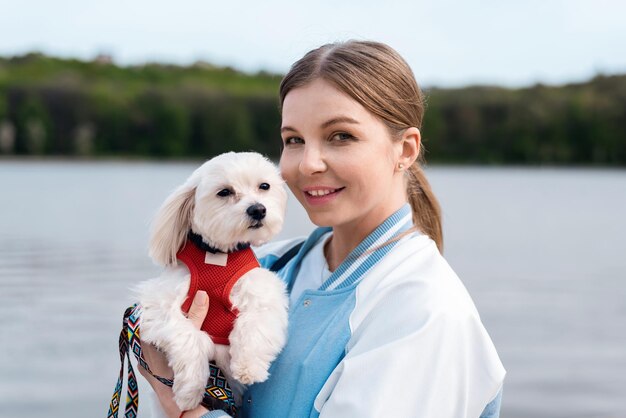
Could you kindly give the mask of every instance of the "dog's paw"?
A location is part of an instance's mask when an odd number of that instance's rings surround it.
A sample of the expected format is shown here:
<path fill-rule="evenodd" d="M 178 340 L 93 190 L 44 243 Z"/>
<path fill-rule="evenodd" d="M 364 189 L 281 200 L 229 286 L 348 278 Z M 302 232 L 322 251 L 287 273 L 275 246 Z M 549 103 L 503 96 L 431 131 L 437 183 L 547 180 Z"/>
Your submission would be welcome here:
<path fill-rule="evenodd" d="M 192 409 L 199 405 L 203 397 L 204 393 L 204 386 L 200 389 L 194 385 L 190 385 L 178 384 L 176 380 L 174 380 L 173 390 L 174 396 L 174 400 L 179 408 L 184 411 Z"/>
<path fill-rule="evenodd" d="M 245 385 L 265 381 L 269 375 L 268 371 L 269 365 L 267 364 L 248 362 L 233 362 L 231 365 L 231 371 L 234 379 Z"/>

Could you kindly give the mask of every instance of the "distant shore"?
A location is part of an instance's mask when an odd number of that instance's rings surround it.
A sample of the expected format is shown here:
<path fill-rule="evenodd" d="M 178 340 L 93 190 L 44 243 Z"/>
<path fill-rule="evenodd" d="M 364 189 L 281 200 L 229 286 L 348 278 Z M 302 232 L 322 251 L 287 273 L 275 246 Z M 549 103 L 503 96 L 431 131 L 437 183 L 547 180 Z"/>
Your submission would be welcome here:
<path fill-rule="evenodd" d="M 76 156 L 82 158 L 120 156 L 134 160 L 143 158 L 193 160 L 231 150 L 239 151 L 253 149 L 277 159 L 280 152 L 280 117 L 278 92 L 281 75 L 262 72 L 251 74 L 209 64 L 182 66 L 155 64 L 121 67 L 105 60 L 83 61 L 51 57 L 39 54 L 0 58 L 0 155 Z M 598 75 L 588 81 L 554 86 L 539 84 L 523 88 L 506 88 L 494 86 L 474 86 L 444 89 L 433 87 L 425 90 L 426 111 L 421 129 L 427 162 L 448 164 L 525 165 L 626 166 L 626 75 Z"/>

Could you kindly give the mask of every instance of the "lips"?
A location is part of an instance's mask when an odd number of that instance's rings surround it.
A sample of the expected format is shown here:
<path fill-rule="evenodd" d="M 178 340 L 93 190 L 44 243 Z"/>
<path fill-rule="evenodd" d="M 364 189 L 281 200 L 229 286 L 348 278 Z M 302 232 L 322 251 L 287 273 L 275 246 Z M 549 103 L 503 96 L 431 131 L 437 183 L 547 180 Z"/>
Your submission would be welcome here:
<path fill-rule="evenodd" d="M 341 190 L 345 188 L 342 187 L 340 188 L 309 188 L 304 190 L 305 194 L 309 196 L 316 197 L 320 197 L 328 195 L 334 193 L 336 193 Z"/>
<path fill-rule="evenodd" d="M 333 201 L 344 189 L 344 187 L 336 188 L 321 186 L 315 186 L 302 189 L 307 203 L 314 206 L 319 205 L 324 205 L 329 203 Z"/>

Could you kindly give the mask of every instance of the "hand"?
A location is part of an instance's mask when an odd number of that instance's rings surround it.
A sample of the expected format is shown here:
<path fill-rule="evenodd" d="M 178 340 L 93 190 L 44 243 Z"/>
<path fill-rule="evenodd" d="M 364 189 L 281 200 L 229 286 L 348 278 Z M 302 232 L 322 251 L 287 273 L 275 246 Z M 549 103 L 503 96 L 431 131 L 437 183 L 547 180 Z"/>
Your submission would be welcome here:
<path fill-rule="evenodd" d="M 139 371 L 144 378 L 148 381 L 157 395 L 162 406 L 169 418 L 179 418 L 181 411 L 173 400 L 173 393 L 171 388 L 160 382 L 149 373 L 142 367 L 138 367 Z M 152 372 L 159 376 L 171 379 L 173 376 L 173 370 L 169 367 L 165 354 L 150 344 L 142 344 L 142 353 Z M 203 291 L 198 291 L 195 296 L 187 316 L 188 318 L 197 329 L 200 329 L 203 322 L 207 314 L 209 306 L 209 299 L 207 293 Z M 185 413 L 184 418 L 193 418 L 200 417 L 209 410 L 201 406 L 198 407 Z"/>

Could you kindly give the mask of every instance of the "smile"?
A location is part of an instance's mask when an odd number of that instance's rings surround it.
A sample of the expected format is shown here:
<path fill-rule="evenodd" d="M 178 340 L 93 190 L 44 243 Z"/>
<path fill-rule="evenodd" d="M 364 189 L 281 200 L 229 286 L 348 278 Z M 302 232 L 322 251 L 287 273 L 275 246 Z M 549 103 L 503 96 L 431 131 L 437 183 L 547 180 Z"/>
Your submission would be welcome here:
<path fill-rule="evenodd" d="M 343 189 L 344 188 L 340 188 L 338 189 L 327 189 L 311 190 L 305 191 L 305 194 L 315 197 L 325 196 L 330 194 L 335 193 Z"/>
<path fill-rule="evenodd" d="M 303 192 L 307 205 L 321 207 L 331 203 L 336 199 L 345 188 L 345 187 L 338 188 L 318 187 L 320 188 L 313 187 L 303 190 Z"/>

